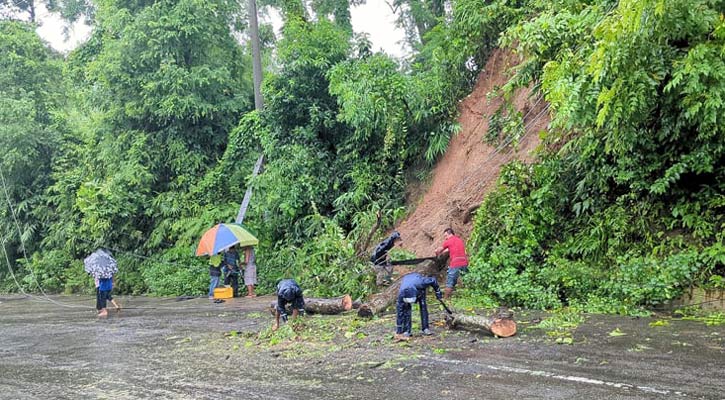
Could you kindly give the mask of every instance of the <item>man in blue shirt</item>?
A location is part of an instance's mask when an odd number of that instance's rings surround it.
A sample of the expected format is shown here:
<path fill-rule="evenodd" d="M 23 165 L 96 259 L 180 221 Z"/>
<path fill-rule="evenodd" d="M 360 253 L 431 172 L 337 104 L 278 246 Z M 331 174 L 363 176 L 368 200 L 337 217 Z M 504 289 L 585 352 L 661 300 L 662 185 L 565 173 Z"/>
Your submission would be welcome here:
<path fill-rule="evenodd" d="M 412 303 L 419 303 L 421 318 L 421 327 L 423 335 L 431 335 L 432 333 L 429 328 L 428 313 L 426 299 L 426 289 L 430 286 L 434 289 L 436 298 L 440 300 L 442 296 L 439 286 L 435 278 L 431 277 L 425 277 L 417 273 L 411 273 L 404 276 L 402 280 L 396 305 L 396 313 L 397 315 L 395 340 L 409 340 L 412 328 Z"/>
<path fill-rule="evenodd" d="M 275 315 L 275 323 L 272 329 L 275 332 L 279 327 L 280 315 L 285 323 L 288 319 L 286 308 L 287 303 L 292 304 L 292 318 L 295 319 L 300 313 L 304 313 L 304 301 L 301 288 L 299 286 L 293 279 L 283 279 L 277 285 L 277 303 Z"/>

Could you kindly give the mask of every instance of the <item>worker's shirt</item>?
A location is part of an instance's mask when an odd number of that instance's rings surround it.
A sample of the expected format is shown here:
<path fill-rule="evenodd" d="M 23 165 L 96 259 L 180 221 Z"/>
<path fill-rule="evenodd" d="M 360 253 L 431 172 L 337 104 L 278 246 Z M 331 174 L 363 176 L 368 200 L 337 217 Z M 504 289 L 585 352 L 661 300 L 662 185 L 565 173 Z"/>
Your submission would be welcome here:
<path fill-rule="evenodd" d="M 229 251 L 225 253 L 224 254 L 223 259 L 226 267 L 234 271 L 238 271 L 239 269 L 239 262 L 240 258 L 238 253 Z"/>
<path fill-rule="evenodd" d="M 392 235 L 378 244 L 374 250 L 371 256 L 371 262 L 376 265 L 384 265 L 386 262 L 386 256 L 390 250 L 395 246 L 395 240 Z"/>
<path fill-rule="evenodd" d="M 298 284 L 293 279 L 286 279 L 279 282 L 277 286 L 277 310 L 281 315 L 285 315 L 286 313 L 285 307 L 287 303 L 291 303 L 294 308 L 300 309 L 304 309 L 304 303 L 302 295 L 302 291 Z"/>
<path fill-rule="evenodd" d="M 402 279 L 399 291 L 399 297 L 417 297 L 424 296 L 427 287 L 432 286 L 435 292 L 439 292 L 440 290 L 437 280 L 433 277 L 425 277 L 417 273 L 411 273 L 406 275 Z"/>
<path fill-rule="evenodd" d="M 221 276 L 221 271 L 222 257 L 219 253 L 209 257 L 209 272 L 210 276 L 215 277 Z"/>
<path fill-rule="evenodd" d="M 444 241 L 442 247 L 449 250 L 449 266 L 452 268 L 456 268 L 468 266 L 468 259 L 465 250 L 465 246 L 462 240 L 458 236 L 453 235 Z"/>
<path fill-rule="evenodd" d="M 99 285 L 98 287 L 99 291 L 108 291 L 112 290 L 113 287 L 112 278 L 102 278 L 100 279 L 99 280 Z"/>

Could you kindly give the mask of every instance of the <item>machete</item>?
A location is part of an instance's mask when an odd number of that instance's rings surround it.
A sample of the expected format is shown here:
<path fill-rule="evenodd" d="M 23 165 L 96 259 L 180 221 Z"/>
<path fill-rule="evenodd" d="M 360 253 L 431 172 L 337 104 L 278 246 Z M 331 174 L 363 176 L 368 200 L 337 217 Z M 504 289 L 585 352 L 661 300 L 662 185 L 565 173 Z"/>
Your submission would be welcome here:
<path fill-rule="evenodd" d="M 443 306 L 445 310 L 449 315 L 453 315 L 453 313 L 443 301 L 444 300 L 439 299 L 438 300 Z"/>

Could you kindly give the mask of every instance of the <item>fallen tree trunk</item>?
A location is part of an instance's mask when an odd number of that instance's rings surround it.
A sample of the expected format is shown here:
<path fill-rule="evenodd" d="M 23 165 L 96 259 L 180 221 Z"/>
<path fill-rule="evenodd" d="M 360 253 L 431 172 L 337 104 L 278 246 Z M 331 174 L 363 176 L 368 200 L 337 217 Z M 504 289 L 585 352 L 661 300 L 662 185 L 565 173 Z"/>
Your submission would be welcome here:
<path fill-rule="evenodd" d="M 349 294 L 336 298 L 305 298 L 305 311 L 309 313 L 318 314 L 337 314 L 351 310 L 353 306 L 353 302 Z"/>
<path fill-rule="evenodd" d="M 353 307 L 353 301 L 349 295 L 345 295 L 337 298 L 305 298 L 305 312 L 313 314 L 326 314 L 328 315 L 339 314 L 345 311 L 350 311 Z M 276 306 L 276 301 L 270 304 L 270 310 L 273 315 L 275 314 Z"/>
<path fill-rule="evenodd" d="M 500 311 L 495 315 L 490 317 L 465 315 L 459 314 L 449 314 L 444 317 L 449 328 L 473 331 L 483 331 L 498 337 L 509 337 L 515 335 L 518 327 L 513 319 L 513 315 L 510 311 L 503 315 Z"/>
<path fill-rule="evenodd" d="M 396 301 L 400 286 L 402 277 L 400 277 L 383 291 L 370 297 L 369 301 L 361 305 L 358 309 L 358 316 L 363 317 L 372 317 L 381 314 L 388 307 Z M 447 259 L 447 254 L 432 260 L 426 260 L 419 264 L 413 271 L 425 276 L 432 276 L 437 277 L 440 272 L 444 267 Z"/>

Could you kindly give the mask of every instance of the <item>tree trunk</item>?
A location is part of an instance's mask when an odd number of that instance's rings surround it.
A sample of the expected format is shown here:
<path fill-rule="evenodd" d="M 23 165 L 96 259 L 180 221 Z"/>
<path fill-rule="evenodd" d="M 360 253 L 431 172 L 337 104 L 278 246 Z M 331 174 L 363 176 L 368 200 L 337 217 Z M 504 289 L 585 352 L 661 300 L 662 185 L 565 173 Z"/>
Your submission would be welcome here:
<path fill-rule="evenodd" d="M 505 316 L 499 312 L 495 315 L 490 317 L 465 315 L 459 314 L 450 314 L 446 315 L 446 322 L 449 328 L 473 331 L 484 331 L 498 337 L 509 337 L 515 335 L 518 327 L 513 319 L 513 314 L 509 312 Z"/>
<path fill-rule="evenodd" d="M 348 294 L 340 297 L 328 299 L 326 298 L 305 298 L 305 311 L 314 314 L 339 314 L 345 311 L 351 310 L 353 305 L 352 299 Z"/>
<path fill-rule="evenodd" d="M 253 85 L 255 105 L 255 110 L 259 111 L 263 110 L 264 106 L 263 98 L 261 92 L 262 76 L 261 55 L 258 22 L 258 16 L 256 0 L 248 0 L 248 13 L 249 17 L 250 39 L 252 49 L 253 63 Z"/>
<path fill-rule="evenodd" d="M 374 234 L 380 226 L 382 221 L 382 215 L 381 211 L 377 211 L 376 216 L 376 220 L 375 222 L 366 236 L 365 240 L 360 243 L 356 249 L 356 253 L 359 257 L 363 257 L 364 254 L 371 241 Z"/>
<path fill-rule="evenodd" d="M 330 315 L 339 314 L 345 311 L 350 311 L 353 307 L 353 301 L 349 295 L 345 295 L 337 298 L 305 298 L 305 312 L 313 314 L 325 314 Z M 273 302 L 270 306 L 270 311 L 274 316 L 277 303 Z"/>
<path fill-rule="evenodd" d="M 401 282 L 402 276 L 396 280 L 382 292 L 371 296 L 368 302 L 360 306 L 358 310 L 358 316 L 363 317 L 370 317 L 381 314 L 385 309 L 395 302 L 397 298 Z M 437 277 L 441 270 L 446 266 L 447 254 L 432 260 L 426 260 L 419 264 L 413 271 L 425 276 L 432 276 Z"/>

